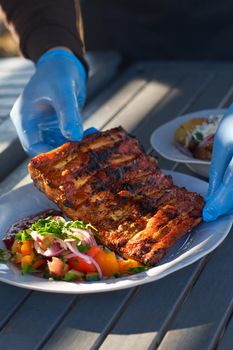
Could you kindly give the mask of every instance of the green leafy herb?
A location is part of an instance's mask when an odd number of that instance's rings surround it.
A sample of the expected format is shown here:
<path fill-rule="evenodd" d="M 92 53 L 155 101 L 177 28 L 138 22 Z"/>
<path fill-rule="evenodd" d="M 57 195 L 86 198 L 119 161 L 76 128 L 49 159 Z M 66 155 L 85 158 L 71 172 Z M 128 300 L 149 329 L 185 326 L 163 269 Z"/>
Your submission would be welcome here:
<path fill-rule="evenodd" d="M 30 234 L 31 230 L 30 229 L 26 229 L 26 230 L 19 231 L 17 234 L 16 232 L 15 239 L 23 242 L 27 240 L 31 240 L 32 238 Z"/>
<path fill-rule="evenodd" d="M 6 250 L 0 248 L 0 262 L 5 262 L 10 260 L 12 256 L 10 252 Z"/>
<path fill-rule="evenodd" d="M 36 231 L 41 235 L 52 234 L 59 237 L 60 238 L 66 238 L 66 234 L 63 231 L 64 224 L 62 220 L 54 220 L 51 216 L 44 219 L 40 219 L 35 222 L 31 227 L 31 230 L 35 230 Z"/>
<path fill-rule="evenodd" d="M 78 250 L 82 252 L 87 253 L 89 250 L 91 246 L 90 244 L 83 245 L 81 241 L 78 241 L 77 246 Z"/>
<path fill-rule="evenodd" d="M 121 277 L 123 275 L 119 273 L 114 273 L 112 276 L 112 277 L 117 278 Z"/>
<path fill-rule="evenodd" d="M 106 253 L 111 253 L 112 251 L 108 248 L 104 246 L 103 248 Z"/>
<path fill-rule="evenodd" d="M 74 281 L 78 279 L 79 278 L 83 278 L 84 274 L 80 272 L 73 270 L 69 270 L 71 271 L 68 271 L 65 275 L 63 279 L 65 281 Z"/>
<path fill-rule="evenodd" d="M 73 228 L 85 229 L 86 231 L 89 227 L 90 228 L 94 230 L 97 231 L 95 227 L 94 227 L 90 224 L 85 224 L 81 221 L 77 220 L 75 221 L 69 221 L 64 224 L 64 228 L 68 229 Z"/>
<path fill-rule="evenodd" d="M 87 273 L 85 277 L 86 281 L 96 281 L 100 279 L 99 276 L 99 275 L 100 274 L 96 273 L 92 272 L 94 273 Z"/>
<path fill-rule="evenodd" d="M 147 266 L 139 266 L 137 267 L 129 268 L 128 271 L 134 273 L 139 273 L 147 270 L 151 267 Z"/>
<path fill-rule="evenodd" d="M 33 231 L 37 231 L 40 235 L 44 236 L 50 234 L 55 236 L 61 239 L 66 239 L 68 236 L 73 238 L 77 240 L 78 249 L 83 252 L 87 252 L 90 247 L 88 246 L 83 246 L 80 239 L 75 235 L 71 235 L 69 232 L 69 235 L 67 231 L 73 228 L 85 229 L 86 230 L 90 228 L 93 230 L 97 230 L 90 224 L 85 224 L 81 221 L 78 220 L 74 221 L 63 222 L 62 220 L 55 220 L 51 215 L 49 217 L 37 220 L 36 222 L 32 224 L 30 228 L 18 232 L 15 237 L 18 240 L 22 242 L 26 240 L 31 240 L 32 238 L 30 234 Z"/>
<path fill-rule="evenodd" d="M 197 132 L 193 135 L 194 139 L 198 142 L 201 142 L 203 139 L 203 134 L 201 132 Z"/>
<path fill-rule="evenodd" d="M 29 265 L 23 265 L 21 269 L 22 274 L 24 275 L 30 273 L 36 273 L 40 272 L 41 274 L 41 271 L 37 269 L 36 270 L 33 266 Z"/>

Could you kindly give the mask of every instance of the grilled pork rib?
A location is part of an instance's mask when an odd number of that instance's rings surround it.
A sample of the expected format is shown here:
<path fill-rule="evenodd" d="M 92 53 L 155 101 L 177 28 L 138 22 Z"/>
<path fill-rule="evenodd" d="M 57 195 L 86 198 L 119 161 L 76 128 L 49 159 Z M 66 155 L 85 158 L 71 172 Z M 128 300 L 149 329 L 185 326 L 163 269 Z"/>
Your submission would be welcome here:
<path fill-rule="evenodd" d="M 70 142 L 50 152 L 34 157 L 29 164 L 29 171 L 35 185 L 51 199 L 71 219 L 89 222 L 97 228 L 96 236 L 100 242 L 126 258 L 132 258 L 146 265 L 154 266 L 166 253 L 169 248 L 180 238 L 194 227 L 202 220 L 203 198 L 196 193 L 189 192 L 184 188 L 180 188 L 174 185 L 170 176 L 162 174 L 155 158 L 145 153 L 138 140 L 127 133 L 120 127 L 90 135 L 78 142 Z"/>

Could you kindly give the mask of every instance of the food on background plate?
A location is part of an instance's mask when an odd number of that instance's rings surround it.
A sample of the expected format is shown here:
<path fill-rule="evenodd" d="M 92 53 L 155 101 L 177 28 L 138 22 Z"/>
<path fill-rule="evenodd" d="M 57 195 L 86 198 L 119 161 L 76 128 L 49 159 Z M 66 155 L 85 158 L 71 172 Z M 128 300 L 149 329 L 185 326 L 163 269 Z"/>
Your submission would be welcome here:
<path fill-rule="evenodd" d="M 183 152 L 195 158 L 203 160 L 210 161 L 211 160 L 214 138 L 216 131 L 223 114 L 217 115 L 212 115 L 207 118 L 201 117 L 197 118 L 193 118 L 184 122 L 176 129 L 174 137 L 177 147 Z"/>
<path fill-rule="evenodd" d="M 66 221 L 59 211 L 47 210 L 19 221 L 10 228 L 6 233 L 3 240 L 8 250 L 0 250 L 0 261 L 10 261 L 20 267 L 23 274 L 32 273 L 42 277 L 70 282 L 71 281 L 92 281 L 107 278 L 128 275 L 146 270 L 148 268 L 133 260 L 125 260 L 117 257 L 115 253 L 105 249 L 97 244 L 94 237 L 95 228 L 89 224 L 85 225 L 82 221 Z"/>
<path fill-rule="evenodd" d="M 163 174 L 158 166 L 157 160 L 151 156 L 146 154 L 137 139 L 129 135 L 123 128 L 119 127 L 106 131 L 88 135 L 78 142 L 69 142 L 50 152 L 33 157 L 29 165 L 29 171 L 36 187 L 46 194 L 48 198 L 55 202 L 64 214 L 73 221 L 80 220 L 85 223 L 89 223 L 97 230 L 93 232 L 97 242 L 105 246 L 123 258 L 135 260 L 145 266 L 155 266 L 164 256 L 169 248 L 180 238 L 201 222 L 204 200 L 199 194 L 190 192 L 173 184 L 172 178 Z"/>

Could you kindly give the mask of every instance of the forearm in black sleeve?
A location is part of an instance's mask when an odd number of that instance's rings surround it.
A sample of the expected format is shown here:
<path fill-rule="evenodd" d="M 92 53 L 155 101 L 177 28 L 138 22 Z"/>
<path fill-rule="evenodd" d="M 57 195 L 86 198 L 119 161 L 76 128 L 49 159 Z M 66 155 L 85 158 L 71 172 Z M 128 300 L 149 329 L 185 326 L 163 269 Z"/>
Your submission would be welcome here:
<path fill-rule="evenodd" d="M 84 50 L 84 46 L 80 29 L 81 27 L 80 21 L 81 21 L 80 7 L 75 5 L 75 0 L 0 0 L 0 2 L 2 9 L 5 14 L 6 20 L 10 29 L 18 38 L 20 49 L 24 56 L 36 62 L 42 53 L 53 47 L 62 46 L 68 47 L 75 55 L 81 59 L 86 66 L 86 62 L 83 58 Z"/>

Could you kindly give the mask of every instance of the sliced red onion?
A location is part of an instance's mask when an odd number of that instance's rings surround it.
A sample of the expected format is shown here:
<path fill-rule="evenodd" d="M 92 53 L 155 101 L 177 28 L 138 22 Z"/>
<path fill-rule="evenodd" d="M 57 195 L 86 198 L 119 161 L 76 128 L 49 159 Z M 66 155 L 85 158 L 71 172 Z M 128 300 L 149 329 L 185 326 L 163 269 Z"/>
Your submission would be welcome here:
<path fill-rule="evenodd" d="M 90 257 L 93 264 L 93 266 L 94 264 L 96 268 L 99 275 L 99 278 L 102 279 L 103 278 L 103 274 L 101 269 L 99 265 L 94 258 Z"/>
<path fill-rule="evenodd" d="M 58 242 L 62 248 L 67 250 L 68 248 L 67 249 L 67 245 L 65 241 L 66 240 L 63 240 L 57 237 L 55 237 L 54 240 L 55 243 Z"/>
<path fill-rule="evenodd" d="M 30 232 L 30 234 L 34 241 L 41 242 L 42 242 L 43 238 L 42 234 L 41 236 L 37 231 L 34 231 Z"/>
<path fill-rule="evenodd" d="M 77 246 L 72 245 L 72 243 L 68 242 L 67 241 L 67 245 L 71 252 L 75 254 L 75 256 L 79 257 L 83 259 L 89 264 L 93 264 L 96 268 L 98 273 L 99 273 L 99 277 L 102 278 L 103 276 L 102 271 L 98 263 L 91 257 L 87 255 L 80 252 L 76 247 Z"/>
<path fill-rule="evenodd" d="M 83 259 L 89 264 L 93 263 L 92 262 L 89 256 L 80 252 L 77 248 L 76 246 L 69 242 L 67 242 L 67 245 L 69 249 L 72 253 L 77 254 L 75 255 Z"/>
<path fill-rule="evenodd" d="M 73 238 L 68 238 L 64 239 L 64 242 L 69 242 L 72 243 L 77 241 Z"/>
<path fill-rule="evenodd" d="M 77 228 L 72 228 L 68 229 L 70 230 L 72 234 L 77 234 L 80 239 L 84 242 L 91 245 L 97 245 L 95 240 L 92 234 L 86 230 Z"/>
<path fill-rule="evenodd" d="M 77 254 L 73 253 L 68 253 L 70 254 L 66 254 L 65 257 L 67 259 L 74 258 L 72 257 L 77 257 Z"/>
<path fill-rule="evenodd" d="M 58 243 L 54 243 L 51 247 L 45 250 L 43 255 L 47 257 L 53 257 L 58 255 L 64 252 L 64 249 L 61 249 L 60 244 Z"/>
<path fill-rule="evenodd" d="M 56 256 L 64 252 L 64 249 L 60 249 L 60 245 L 57 243 L 53 244 L 53 246 L 45 250 L 43 250 L 40 246 L 40 245 L 36 240 L 34 243 L 34 247 L 37 253 L 47 257 L 51 257 Z"/>
<path fill-rule="evenodd" d="M 34 247 L 37 253 L 43 255 L 44 255 L 44 250 L 42 249 L 37 241 L 34 242 Z"/>

